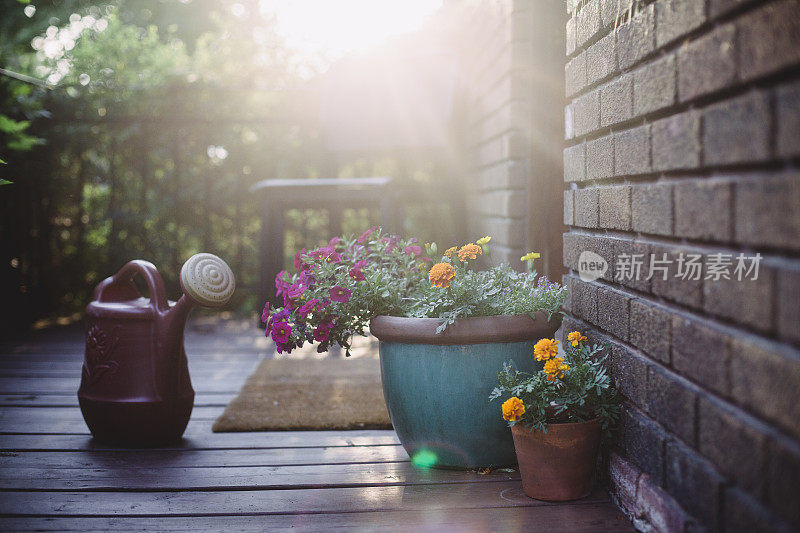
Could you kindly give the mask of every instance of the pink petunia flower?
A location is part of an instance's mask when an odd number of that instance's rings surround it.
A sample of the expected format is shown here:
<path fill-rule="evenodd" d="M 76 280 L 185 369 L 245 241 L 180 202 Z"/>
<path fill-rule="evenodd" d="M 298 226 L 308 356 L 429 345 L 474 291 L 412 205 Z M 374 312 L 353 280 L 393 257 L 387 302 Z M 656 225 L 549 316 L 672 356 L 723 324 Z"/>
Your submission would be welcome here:
<path fill-rule="evenodd" d="M 278 344 L 286 344 L 290 337 L 292 330 L 291 326 L 286 322 L 278 322 L 273 324 L 272 331 L 272 339 Z"/>
<path fill-rule="evenodd" d="M 288 289 L 290 285 L 284 278 L 286 271 L 282 270 L 275 276 L 275 284 L 277 291 L 277 295 L 280 295 Z"/>
<path fill-rule="evenodd" d="M 422 249 L 420 246 L 414 245 L 404 247 L 403 252 L 409 255 L 416 257 L 421 255 L 422 253 Z"/>
<path fill-rule="evenodd" d="M 335 286 L 329 290 L 331 301 L 345 303 L 349 301 L 351 294 L 351 292 L 349 288 L 339 286 Z"/>
<path fill-rule="evenodd" d="M 301 318 L 306 319 L 308 315 L 318 309 L 321 309 L 322 307 L 318 305 L 320 301 L 317 299 L 309 299 L 305 304 L 301 305 L 298 309 L 298 314 Z"/>

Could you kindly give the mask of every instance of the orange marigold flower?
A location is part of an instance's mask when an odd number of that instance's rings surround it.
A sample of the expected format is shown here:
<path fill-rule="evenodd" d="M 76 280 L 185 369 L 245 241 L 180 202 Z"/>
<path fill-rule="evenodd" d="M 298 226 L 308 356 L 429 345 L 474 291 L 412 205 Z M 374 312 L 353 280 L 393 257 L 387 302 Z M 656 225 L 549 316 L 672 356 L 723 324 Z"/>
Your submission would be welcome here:
<path fill-rule="evenodd" d="M 564 359 L 560 358 L 553 358 L 545 362 L 544 370 L 547 375 L 547 379 L 551 381 L 556 381 L 556 379 L 564 379 L 563 371 L 570 369 L 569 365 L 563 364 Z"/>
<path fill-rule="evenodd" d="M 449 248 L 444 252 L 444 256 L 445 256 L 449 258 L 456 254 L 458 249 L 454 246 Z"/>
<path fill-rule="evenodd" d="M 429 280 L 432 285 L 444 288 L 449 287 L 450 283 L 455 277 L 455 269 L 448 263 L 437 263 L 431 267 L 429 274 Z"/>
<path fill-rule="evenodd" d="M 508 421 L 516 421 L 524 414 L 525 410 L 524 402 L 516 397 L 511 397 L 503 403 L 502 408 L 503 418 Z"/>
<path fill-rule="evenodd" d="M 473 243 L 469 243 L 461 247 L 458 251 L 458 256 L 460 261 L 464 262 L 470 259 L 475 259 L 477 256 L 482 254 L 483 252 L 481 247 Z"/>
<path fill-rule="evenodd" d="M 574 331 L 569 333 L 567 338 L 571 343 L 572 346 L 578 346 L 579 343 L 587 340 L 587 337 L 582 335 L 579 331 Z"/>
<path fill-rule="evenodd" d="M 553 339 L 544 338 L 537 342 L 534 347 L 534 353 L 536 361 L 545 361 L 556 355 L 558 350 L 557 346 L 558 342 Z"/>

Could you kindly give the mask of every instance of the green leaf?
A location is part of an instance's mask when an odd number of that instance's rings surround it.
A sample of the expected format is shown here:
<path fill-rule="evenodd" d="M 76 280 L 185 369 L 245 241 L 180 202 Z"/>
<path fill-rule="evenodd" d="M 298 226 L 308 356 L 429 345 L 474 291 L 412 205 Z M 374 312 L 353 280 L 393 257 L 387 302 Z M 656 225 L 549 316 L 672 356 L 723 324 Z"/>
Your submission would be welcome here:
<path fill-rule="evenodd" d="M 20 133 L 26 129 L 30 126 L 30 121 L 16 121 L 6 116 L 7 115 L 0 114 L 0 131 L 11 134 L 16 134 Z"/>
<path fill-rule="evenodd" d="M 13 184 L 13 182 L 0 178 L 0 186 Z"/>

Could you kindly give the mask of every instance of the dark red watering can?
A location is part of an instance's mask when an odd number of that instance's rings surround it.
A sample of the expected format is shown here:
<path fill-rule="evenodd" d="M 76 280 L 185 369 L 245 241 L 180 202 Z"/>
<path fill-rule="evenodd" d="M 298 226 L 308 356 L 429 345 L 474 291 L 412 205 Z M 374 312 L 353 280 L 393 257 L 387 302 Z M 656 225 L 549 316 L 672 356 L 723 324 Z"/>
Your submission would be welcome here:
<path fill-rule="evenodd" d="M 131 261 L 96 287 L 93 300 L 86 308 L 86 351 L 78 397 L 84 419 L 95 438 L 105 443 L 134 447 L 163 445 L 180 439 L 190 418 L 194 399 L 184 346 L 184 327 L 190 311 L 197 305 L 214 307 L 226 304 L 234 291 L 235 283 L 232 271 L 224 261 L 214 255 L 205 253 L 192 256 L 182 267 L 180 277 L 183 294 L 177 303 L 167 300 L 162 278 L 153 264 L 139 260 Z M 149 290 L 150 299 L 142 297 L 134 282 L 137 274 L 142 276 Z"/>

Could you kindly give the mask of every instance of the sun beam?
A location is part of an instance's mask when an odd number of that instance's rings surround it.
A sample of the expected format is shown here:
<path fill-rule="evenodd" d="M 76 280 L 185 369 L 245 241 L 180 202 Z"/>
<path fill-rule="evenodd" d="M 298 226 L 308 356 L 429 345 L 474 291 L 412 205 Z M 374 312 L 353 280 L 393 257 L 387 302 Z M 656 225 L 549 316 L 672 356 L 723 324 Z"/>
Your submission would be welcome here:
<path fill-rule="evenodd" d="M 441 6 L 443 0 L 406 0 L 402 1 L 350 0 L 260 0 L 261 9 L 266 13 L 275 13 L 278 30 L 293 48 L 310 52 L 321 51 L 336 55 L 371 47 L 381 43 L 388 37 L 413 31 L 419 28 L 427 16 Z"/>

